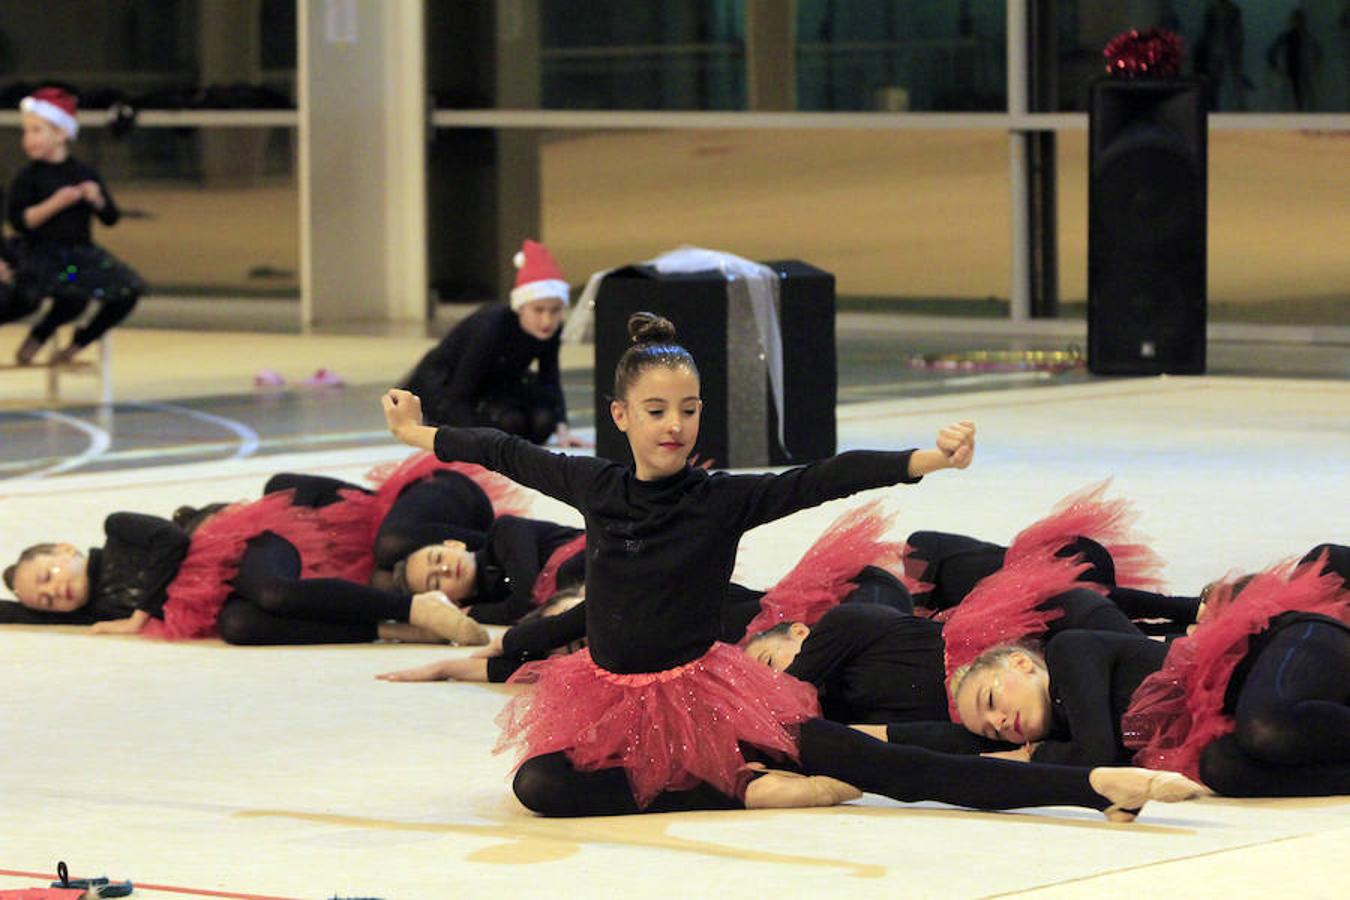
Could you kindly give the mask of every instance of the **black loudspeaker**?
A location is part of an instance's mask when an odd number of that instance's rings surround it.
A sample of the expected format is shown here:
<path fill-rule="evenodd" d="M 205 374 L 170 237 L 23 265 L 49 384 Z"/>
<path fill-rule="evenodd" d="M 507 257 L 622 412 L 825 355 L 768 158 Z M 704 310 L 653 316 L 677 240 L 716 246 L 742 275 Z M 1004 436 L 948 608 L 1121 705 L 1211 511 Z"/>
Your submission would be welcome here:
<path fill-rule="evenodd" d="M 720 469 L 796 464 L 825 458 L 835 454 L 837 379 L 835 339 L 834 275 L 799 261 L 766 262 L 779 275 L 779 316 L 784 362 L 784 448 L 778 439 L 777 416 L 745 296 L 730 301 L 727 282 L 719 271 L 662 274 L 647 266 L 632 266 L 611 272 L 601 283 L 595 302 L 595 406 L 597 456 L 628 464 L 632 459 L 626 436 L 614 426 L 609 409 L 616 363 L 628 345 L 627 320 L 633 312 L 650 311 L 670 319 L 677 328 L 677 341 L 690 351 L 699 369 L 703 412 L 694 452 Z"/>
<path fill-rule="evenodd" d="M 1130 80 L 1103 78 L 1093 83 L 1090 90 L 1088 274 L 1088 367 L 1098 374 L 1199 374 L 1205 371 L 1206 347 L 1207 142 L 1205 90 L 1200 79 Z"/>

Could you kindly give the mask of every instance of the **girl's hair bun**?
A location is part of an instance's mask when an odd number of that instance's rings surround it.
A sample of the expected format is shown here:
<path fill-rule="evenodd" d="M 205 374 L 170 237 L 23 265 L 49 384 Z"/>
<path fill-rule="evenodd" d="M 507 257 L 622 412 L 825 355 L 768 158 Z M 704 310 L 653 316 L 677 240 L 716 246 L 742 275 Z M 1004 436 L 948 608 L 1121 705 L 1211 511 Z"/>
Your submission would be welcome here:
<path fill-rule="evenodd" d="M 629 317 L 627 328 L 630 341 L 635 344 L 652 343 L 673 343 L 676 336 L 676 330 L 674 325 L 670 320 L 650 312 L 636 312 Z"/>

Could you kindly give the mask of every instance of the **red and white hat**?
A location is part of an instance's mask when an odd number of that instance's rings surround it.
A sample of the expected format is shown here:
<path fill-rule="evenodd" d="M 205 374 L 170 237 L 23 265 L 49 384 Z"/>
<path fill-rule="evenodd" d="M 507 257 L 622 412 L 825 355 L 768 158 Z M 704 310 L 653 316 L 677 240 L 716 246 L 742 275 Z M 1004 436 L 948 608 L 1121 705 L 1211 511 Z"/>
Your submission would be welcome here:
<path fill-rule="evenodd" d="M 77 97 L 63 88 L 49 86 L 37 89 L 30 95 L 23 98 L 20 103 L 20 111 L 35 114 L 64 131 L 69 139 L 74 139 L 78 133 L 77 110 Z"/>
<path fill-rule="evenodd" d="M 513 262 L 518 270 L 514 286 L 510 293 L 510 305 L 513 310 L 518 310 L 524 305 L 541 299 L 559 298 L 566 307 L 569 301 L 569 287 L 556 263 L 547 249 L 540 243 L 528 239 L 523 242 L 522 249 L 514 255 Z"/>

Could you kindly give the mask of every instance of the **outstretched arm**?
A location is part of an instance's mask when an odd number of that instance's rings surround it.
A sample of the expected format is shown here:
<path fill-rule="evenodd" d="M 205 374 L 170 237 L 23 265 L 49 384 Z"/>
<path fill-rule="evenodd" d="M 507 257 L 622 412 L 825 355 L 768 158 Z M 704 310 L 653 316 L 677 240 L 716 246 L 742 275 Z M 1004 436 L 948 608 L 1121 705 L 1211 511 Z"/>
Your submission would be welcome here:
<path fill-rule="evenodd" d="M 933 448 L 898 452 L 868 451 L 850 451 L 773 476 L 741 476 L 749 486 L 744 527 L 748 529 L 783 517 L 792 513 L 865 490 L 903 483 L 915 483 L 925 475 L 943 469 L 968 467 L 973 459 L 975 427 L 971 422 L 960 422 L 942 429 Z"/>
<path fill-rule="evenodd" d="M 619 467 L 607 461 L 585 456 L 570 456 L 545 450 L 519 438 L 491 428 L 464 428 L 445 426 L 438 429 L 423 424 L 420 399 L 409 392 L 393 388 L 381 398 L 386 420 L 392 434 L 401 441 L 415 447 L 432 450 L 442 461 L 455 461 L 479 464 L 573 507 L 583 508 L 585 496 L 591 484 L 606 471 L 615 471 Z"/>
<path fill-rule="evenodd" d="M 383 673 L 376 676 L 378 680 L 397 682 L 463 681 L 482 682 L 487 681 L 487 659 L 470 657 L 448 659 L 413 668 Z"/>

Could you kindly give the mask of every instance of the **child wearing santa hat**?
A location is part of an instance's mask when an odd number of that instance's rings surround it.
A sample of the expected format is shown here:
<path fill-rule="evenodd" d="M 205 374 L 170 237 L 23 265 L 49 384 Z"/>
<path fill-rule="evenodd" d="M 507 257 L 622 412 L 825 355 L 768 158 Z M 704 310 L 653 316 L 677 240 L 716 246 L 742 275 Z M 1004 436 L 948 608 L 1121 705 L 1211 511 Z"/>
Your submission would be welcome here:
<path fill-rule="evenodd" d="M 509 305 L 488 303 L 457 324 L 417 365 L 400 385 L 422 397 L 427 420 L 446 425 L 493 427 L 543 445 L 552 437 L 563 447 L 586 447 L 586 442 L 570 433 L 559 371 L 560 328 L 569 299 L 569 287 L 548 250 L 538 242 L 526 239 L 513 260 L 518 270 Z"/>
<path fill-rule="evenodd" d="M 71 344 L 53 353 L 52 362 L 65 362 L 128 316 L 147 287 L 137 273 L 91 240 L 91 218 L 95 216 L 105 225 L 114 225 L 121 214 L 96 169 L 71 155 L 69 145 L 78 132 L 76 96 L 63 88 L 51 86 L 36 90 L 21 101 L 22 148 L 32 162 L 12 180 L 7 217 L 25 246 L 18 279 L 31 299 L 52 298 L 52 306 L 35 325 L 15 356 L 20 365 L 30 363 L 59 326 L 78 317 L 94 299 L 100 303 L 97 313 L 75 332 Z"/>

